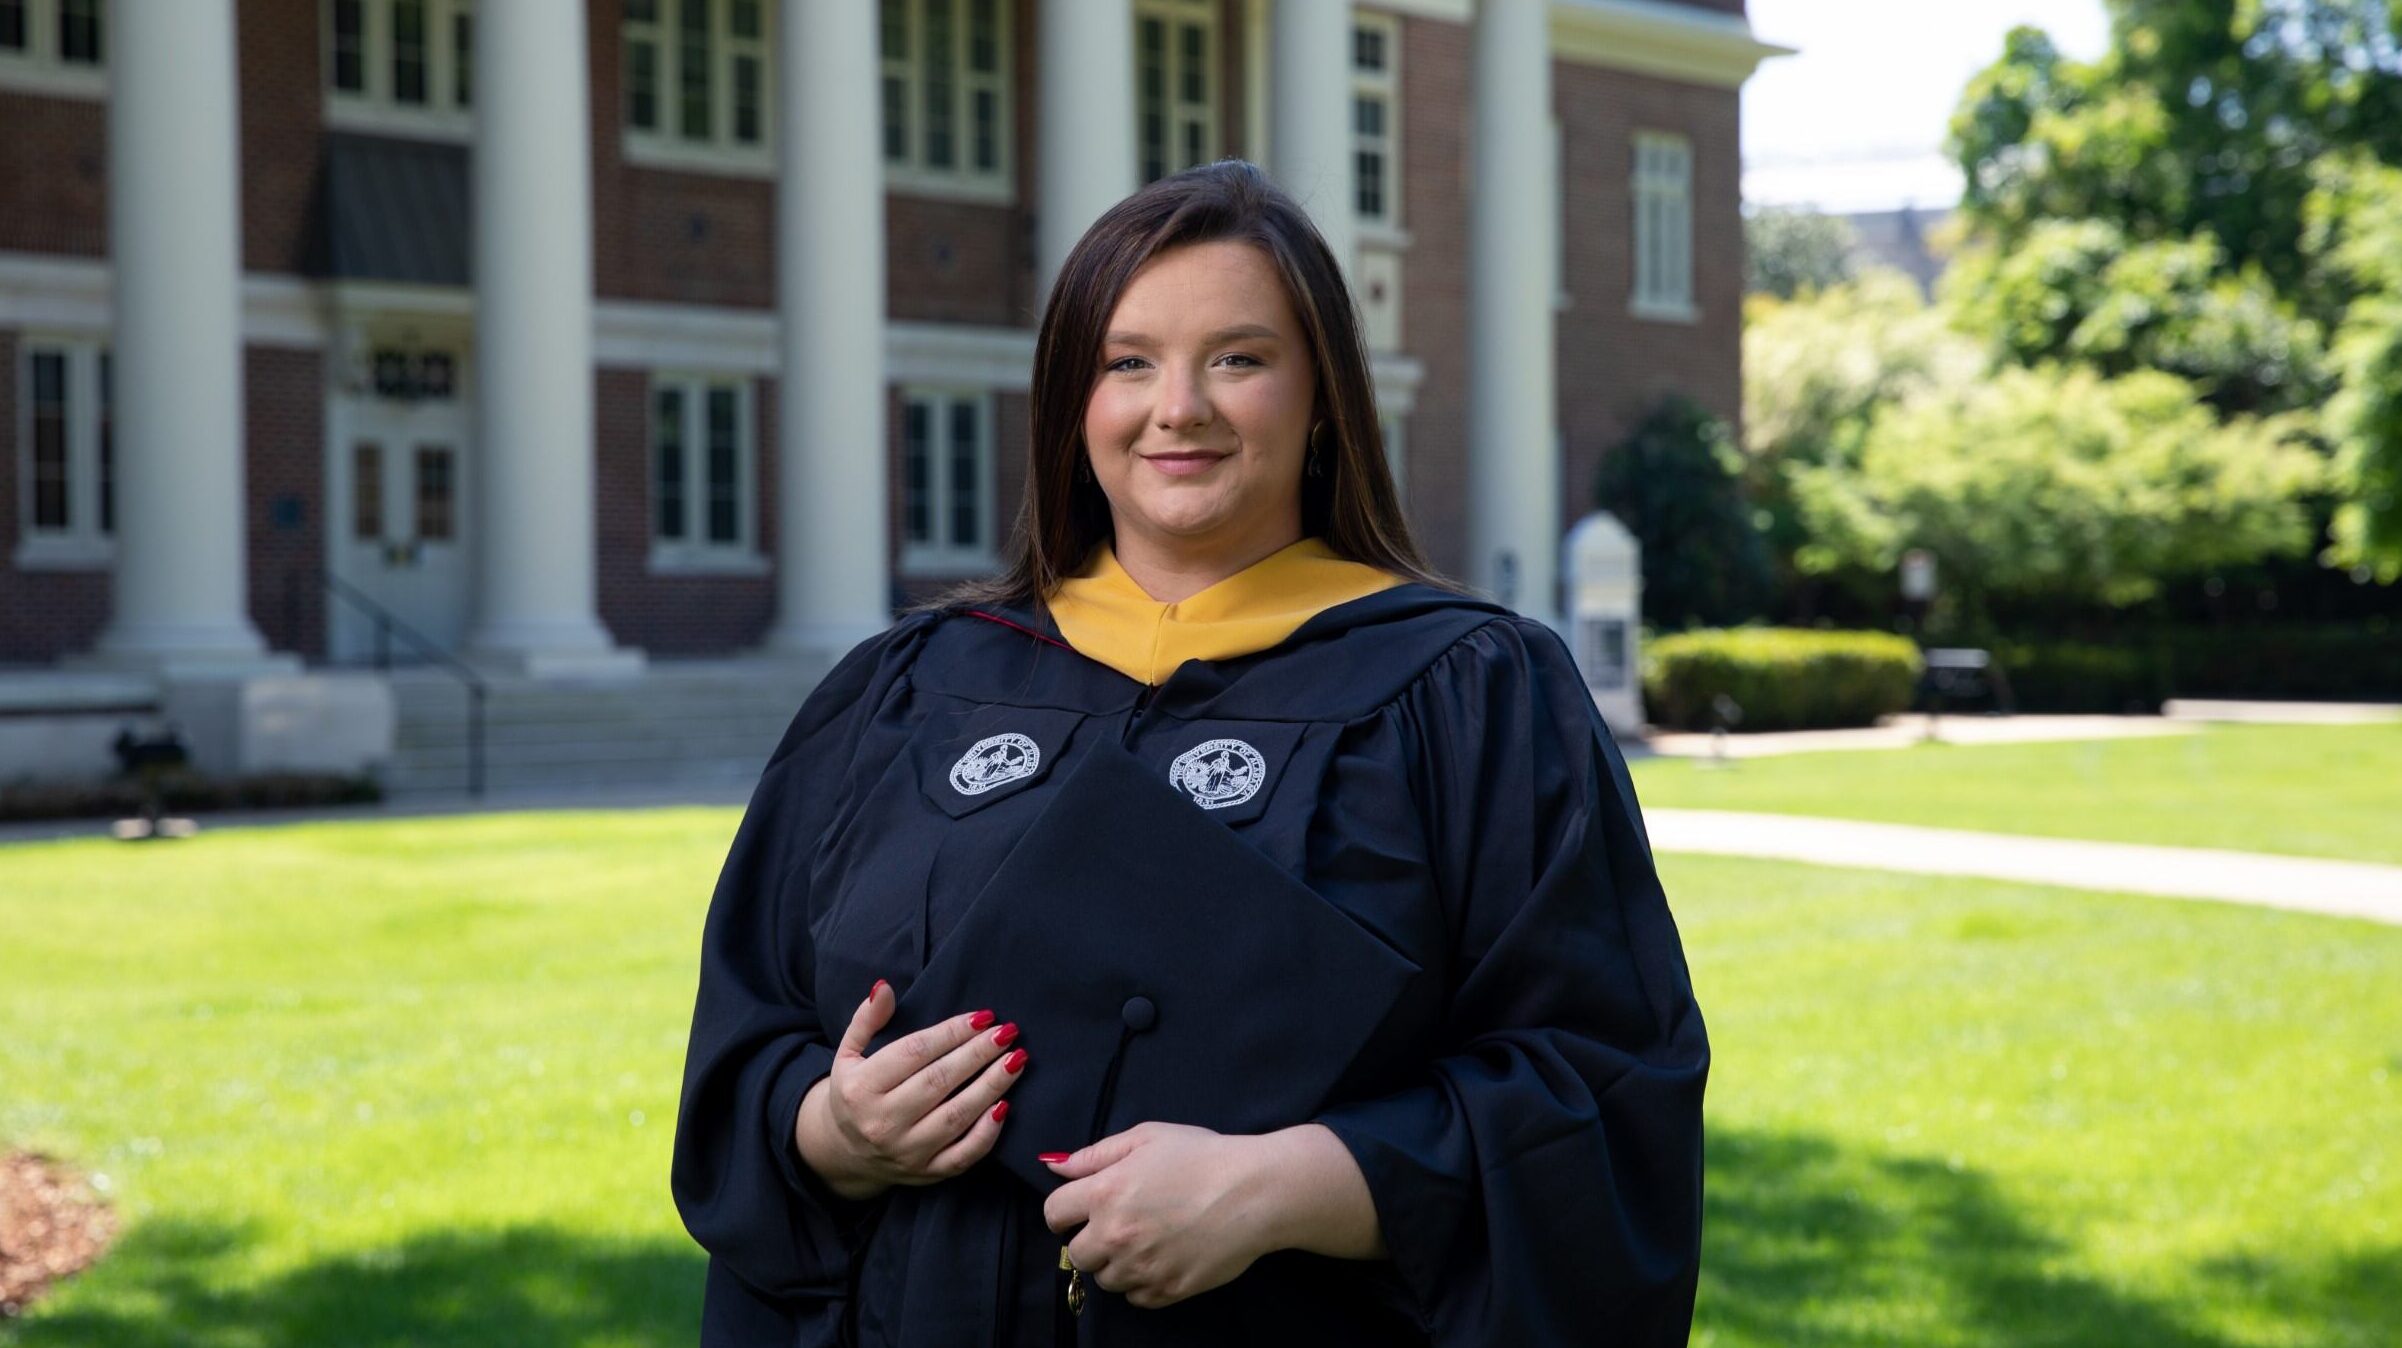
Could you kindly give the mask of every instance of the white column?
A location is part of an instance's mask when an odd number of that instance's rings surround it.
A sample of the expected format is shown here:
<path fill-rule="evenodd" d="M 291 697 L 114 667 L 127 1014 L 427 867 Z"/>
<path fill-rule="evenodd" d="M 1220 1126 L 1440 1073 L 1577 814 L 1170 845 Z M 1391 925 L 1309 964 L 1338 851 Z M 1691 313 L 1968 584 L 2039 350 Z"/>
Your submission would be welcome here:
<path fill-rule="evenodd" d="M 773 652 L 839 654 L 890 623 L 885 352 L 886 255 L 877 12 L 871 4 L 786 3 L 781 12 L 778 146 L 777 267 L 780 316 L 778 616 L 765 644 Z"/>
<path fill-rule="evenodd" d="M 1560 623 L 1557 589 L 1562 532 L 1556 424 L 1555 333 L 1552 301 L 1556 167 L 1549 152 L 1550 65 L 1546 0 L 1477 0 L 1472 37 L 1468 300 L 1469 326 L 1468 579 L 1519 611 L 1556 626 Z"/>
<path fill-rule="evenodd" d="M 1269 69 L 1272 86 L 1272 170 L 1274 178 L 1306 208 L 1349 281 L 1356 275 L 1357 220 L 1351 117 L 1351 21 L 1349 4 L 1330 0 L 1275 0 Z"/>
<path fill-rule="evenodd" d="M 148 668 L 173 673 L 297 664 L 265 655 L 265 643 L 247 615 L 244 474 L 243 349 L 240 322 L 235 30 L 232 0 L 119 0 L 111 35 L 108 123 L 110 244 L 113 269 L 113 424 L 117 457 L 113 612 L 90 663 Z"/>
<path fill-rule="evenodd" d="M 1047 304 L 1051 286 L 1072 247 L 1100 215 L 1137 189 L 1132 6 L 1129 0 L 1041 0 L 1038 58 L 1039 124 L 1036 293 L 1038 310 Z"/>
<path fill-rule="evenodd" d="M 473 268 L 476 287 L 476 498 L 469 503 L 476 544 L 475 615 L 468 644 L 472 660 L 531 675 L 638 670 L 641 653 L 616 647 L 598 621 L 595 596 L 594 391 L 591 345 L 593 269 L 584 0 L 511 0 L 478 7 L 477 79 L 473 165 Z"/>

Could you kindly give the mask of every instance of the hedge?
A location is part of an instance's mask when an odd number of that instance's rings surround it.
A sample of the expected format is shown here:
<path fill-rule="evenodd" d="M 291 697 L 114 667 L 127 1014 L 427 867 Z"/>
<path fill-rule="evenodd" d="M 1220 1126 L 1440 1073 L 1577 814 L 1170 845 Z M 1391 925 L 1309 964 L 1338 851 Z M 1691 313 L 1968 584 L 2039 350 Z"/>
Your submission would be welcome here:
<path fill-rule="evenodd" d="M 185 812 L 305 808 L 376 802 L 383 798 L 379 785 L 370 777 L 327 774 L 278 773 L 216 778 L 185 769 L 162 774 L 158 787 L 162 809 Z M 141 814 L 146 797 L 141 783 L 123 777 L 96 781 L 20 781 L 0 785 L 0 822 L 85 817 L 126 817 Z"/>
<path fill-rule="evenodd" d="M 1644 692 L 1650 721 L 1660 726 L 1697 731 L 1714 727 L 1714 698 L 1726 693 L 1740 709 L 1740 720 L 1729 729 L 1761 731 L 1874 725 L 1880 717 L 1908 709 L 1923 664 L 1916 645 L 1906 637 L 1881 632 L 1748 627 L 1694 630 L 1658 638 L 1647 645 L 1643 660 Z"/>

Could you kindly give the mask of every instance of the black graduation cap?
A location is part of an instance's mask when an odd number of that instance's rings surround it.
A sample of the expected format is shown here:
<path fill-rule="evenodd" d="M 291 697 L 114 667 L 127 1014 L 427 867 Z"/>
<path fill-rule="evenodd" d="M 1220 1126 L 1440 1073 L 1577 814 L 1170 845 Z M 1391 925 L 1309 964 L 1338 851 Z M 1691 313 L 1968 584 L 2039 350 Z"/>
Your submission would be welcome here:
<path fill-rule="evenodd" d="M 964 1011 L 985 1008 L 1018 1025 L 1031 1061 L 1004 1098 L 1012 1103 L 992 1158 L 1045 1194 L 1063 1182 L 1036 1153 L 1070 1151 L 1146 1119 L 1188 1123 L 1230 1133 L 1262 1133 L 1304 1121 L 1318 1110 L 1419 966 L 1297 880 L 1114 741 L 1097 740 L 1051 788 L 1052 797 L 898 1000 L 894 1017 L 868 1050 Z"/>

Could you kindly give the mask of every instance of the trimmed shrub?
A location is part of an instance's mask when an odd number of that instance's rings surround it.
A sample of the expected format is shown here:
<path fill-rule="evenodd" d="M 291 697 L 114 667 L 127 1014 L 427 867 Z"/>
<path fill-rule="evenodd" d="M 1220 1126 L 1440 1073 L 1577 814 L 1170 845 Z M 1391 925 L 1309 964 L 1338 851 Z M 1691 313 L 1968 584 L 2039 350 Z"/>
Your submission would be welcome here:
<path fill-rule="evenodd" d="M 1732 698 L 1742 712 L 1738 731 L 1761 731 L 1874 725 L 1880 717 L 1908 709 L 1923 664 L 1916 645 L 1906 637 L 1880 632 L 1745 627 L 1694 631 L 1662 637 L 1650 642 L 1644 654 L 1644 690 L 1650 719 L 1660 726 L 1696 730 L 1712 728 L 1714 699 L 1722 693 Z"/>

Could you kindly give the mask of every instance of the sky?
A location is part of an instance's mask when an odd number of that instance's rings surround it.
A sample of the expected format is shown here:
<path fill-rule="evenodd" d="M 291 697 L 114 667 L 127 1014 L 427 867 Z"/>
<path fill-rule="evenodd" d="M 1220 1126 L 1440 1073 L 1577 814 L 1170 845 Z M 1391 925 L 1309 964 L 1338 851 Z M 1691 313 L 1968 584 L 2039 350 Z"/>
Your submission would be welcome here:
<path fill-rule="evenodd" d="M 2045 28 L 2065 55 L 2082 61 L 2097 58 L 2107 46 L 2108 26 L 2103 0 L 1749 0 L 1748 13 L 1756 37 L 1800 51 L 1763 62 L 1743 90 L 1744 195 L 1748 204 L 1813 205 L 1830 212 L 1949 207 L 1959 199 L 1960 177 L 1941 151 L 1949 120 L 1967 80 L 1998 56 L 2007 30 L 2023 22 Z"/>

